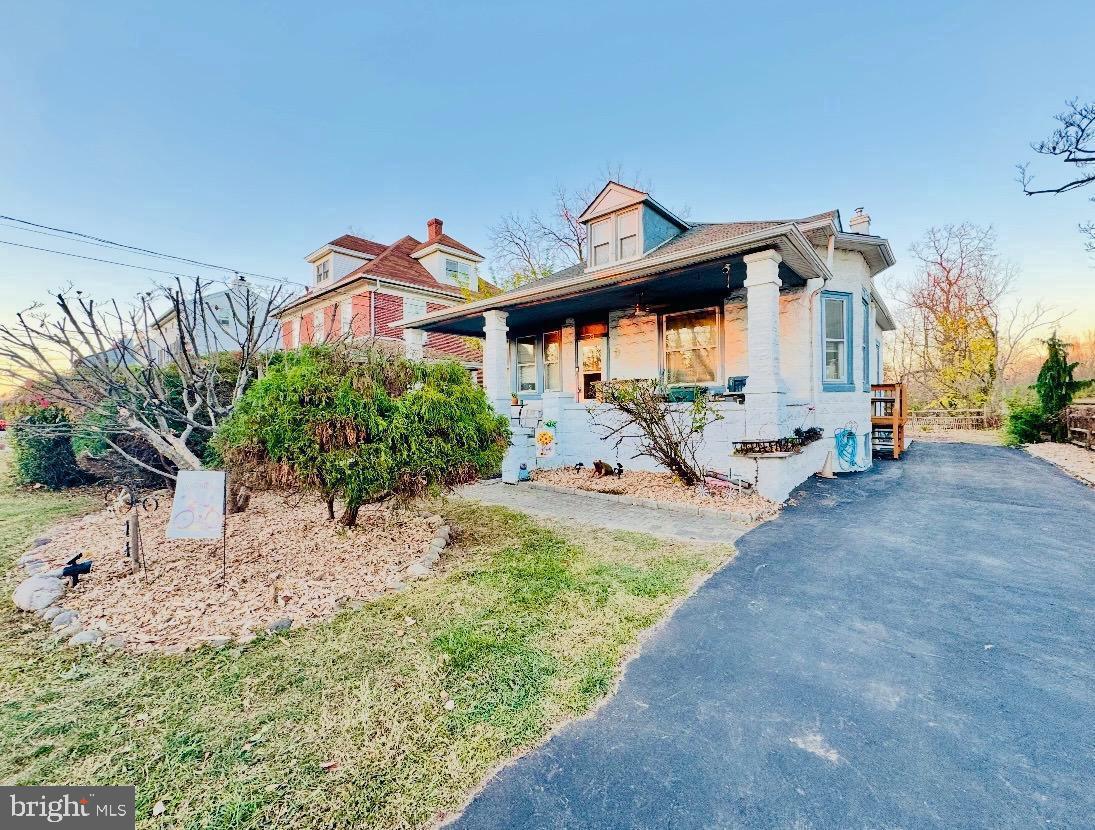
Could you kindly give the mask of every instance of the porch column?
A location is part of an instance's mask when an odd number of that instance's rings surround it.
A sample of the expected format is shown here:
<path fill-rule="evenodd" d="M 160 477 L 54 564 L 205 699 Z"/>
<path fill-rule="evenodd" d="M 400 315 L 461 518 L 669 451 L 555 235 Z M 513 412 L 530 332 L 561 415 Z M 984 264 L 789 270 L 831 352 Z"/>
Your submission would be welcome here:
<path fill-rule="evenodd" d="M 403 336 L 405 344 L 405 354 L 408 359 L 418 361 L 424 360 L 424 349 L 426 338 L 426 332 L 418 329 L 410 328 L 403 328 Z"/>
<path fill-rule="evenodd" d="M 496 310 L 492 310 L 484 312 L 484 332 L 485 336 L 483 356 L 483 370 L 484 388 L 488 399 L 498 413 L 507 414 L 509 410 L 511 391 L 508 369 L 507 312 Z"/>
<path fill-rule="evenodd" d="M 747 291 L 746 314 L 747 324 L 748 376 L 745 388 L 747 437 L 752 438 L 774 438 L 782 436 L 786 388 L 780 372 L 779 290 L 782 284 L 778 274 L 778 267 L 782 259 L 777 251 L 771 249 L 743 256 L 747 273 L 744 284 Z"/>

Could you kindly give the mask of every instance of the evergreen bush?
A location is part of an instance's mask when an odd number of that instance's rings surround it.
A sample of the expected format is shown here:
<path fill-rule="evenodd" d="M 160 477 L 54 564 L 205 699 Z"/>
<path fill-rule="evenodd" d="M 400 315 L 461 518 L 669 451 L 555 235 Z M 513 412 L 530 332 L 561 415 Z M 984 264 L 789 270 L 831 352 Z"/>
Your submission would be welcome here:
<path fill-rule="evenodd" d="M 72 445 L 72 426 L 67 412 L 43 397 L 36 396 L 11 406 L 8 410 L 13 455 L 12 476 L 15 483 L 21 485 L 39 484 L 54 490 L 87 483 L 90 477 L 78 466 Z"/>
<path fill-rule="evenodd" d="M 451 487 L 497 471 L 509 441 L 508 419 L 495 413 L 466 370 L 454 363 L 418 363 L 376 348 L 353 349 L 343 346 L 318 346 L 277 354 L 263 377 L 252 385 L 214 438 L 213 449 L 231 471 L 253 487 L 298 487 L 319 492 L 328 504 L 329 515 L 333 518 L 335 498 L 345 502 L 341 522 L 354 526 L 360 506 L 392 496 L 411 497 Z"/>

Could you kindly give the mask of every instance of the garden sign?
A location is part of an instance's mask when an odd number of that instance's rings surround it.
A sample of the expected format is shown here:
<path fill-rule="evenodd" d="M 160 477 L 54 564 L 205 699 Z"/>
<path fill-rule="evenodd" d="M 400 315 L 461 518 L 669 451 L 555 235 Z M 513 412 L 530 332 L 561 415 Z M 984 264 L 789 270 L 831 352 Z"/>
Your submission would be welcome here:
<path fill-rule="evenodd" d="M 225 471 L 189 471 L 179 470 L 171 515 L 166 534 L 168 539 L 222 539 L 224 531 L 226 476 Z"/>

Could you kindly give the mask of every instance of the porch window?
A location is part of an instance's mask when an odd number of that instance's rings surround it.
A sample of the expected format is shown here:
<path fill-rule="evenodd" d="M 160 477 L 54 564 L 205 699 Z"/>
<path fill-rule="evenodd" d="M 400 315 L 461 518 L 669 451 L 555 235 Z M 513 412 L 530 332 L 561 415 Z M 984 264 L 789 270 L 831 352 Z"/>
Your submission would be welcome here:
<path fill-rule="evenodd" d="M 537 392 L 536 371 L 536 342 L 534 337 L 520 338 L 516 341 L 517 383 L 518 392 Z"/>
<path fill-rule="evenodd" d="M 618 215 L 618 231 L 619 241 L 618 246 L 619 254 L 618 258 L 624 260 L 634 257 L 638 252 L 638 224 L 639 210 L 633 210 Z"/>
<path fill-rule="evenodd" d="M 716 382 L 718 358 L 717 311 L 714 307 L 701 310 L 669 314 L 664 316 L 664 351 L 665 381 L 667 385 L 685 385 L 708 384 Z"/>
<path fill-rule="evenodd" d="M 823 355 L 823 388 L 827 391 L 853 391 L 854 387 L 849 364 L 849 350 L 852 327 L 852 298 L 850 294 L 823 291 L 822 312 Z"/>
<path fill-rule="evenodd" d="M 608 264 L 611 255 L 612 237 L 612 218 L 591 224 L 590 230 L 590 240 L 592 255 L 592 265 L 597 266 Z"/>
<path fill-rule="evenodd" d="M 544 334 L 543 347 L 544 387 L 546 391 L 561 391 L 561 373 L 560 369 L 561 353 L 561 331 L 553 331 Z"/>

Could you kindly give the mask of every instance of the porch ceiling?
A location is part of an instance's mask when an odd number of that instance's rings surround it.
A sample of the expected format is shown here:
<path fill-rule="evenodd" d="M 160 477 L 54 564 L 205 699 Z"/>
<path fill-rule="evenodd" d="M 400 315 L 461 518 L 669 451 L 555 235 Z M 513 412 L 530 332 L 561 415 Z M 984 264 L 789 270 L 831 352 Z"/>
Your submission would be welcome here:
<path fill-rule="evenodd" d="M 747 269 L 741 255 L 734 255 L 609 284 L 602 287 L 589 288 L 572 295 L 539 299 L 528 298 L 507 303 L 503 295 L 492 308 L 508 312 L 507 322 L 511 336 L 538 332 L 555 327 L 568 317 L 581 321 L 594 316 L 606 315 L 609 311 L 638 304 L 658 310 L 669 310 L 693 308 L 722 301 L 730 292 L 743 288 Z M 415 326 L 425 331 L 475 336 L 482 336 L 484 317 L 480 311 L 453 319 L 419 323 Z M 785 288 L 805 285 L 805 279 L 782 262 L 779 267 L 779 275 Z M 724 268 L 728 263 L 730 267 L 728 276 Z"/>

